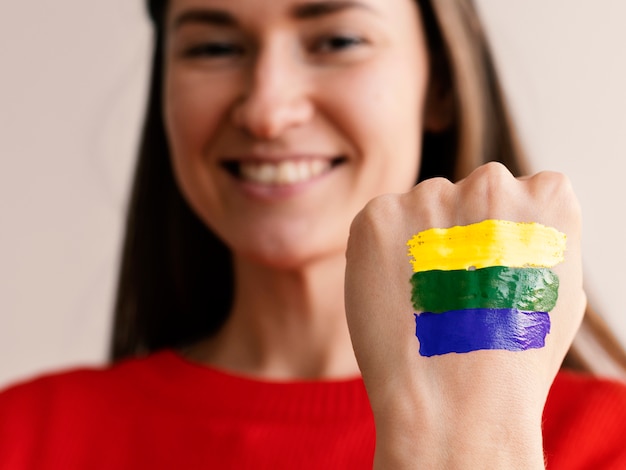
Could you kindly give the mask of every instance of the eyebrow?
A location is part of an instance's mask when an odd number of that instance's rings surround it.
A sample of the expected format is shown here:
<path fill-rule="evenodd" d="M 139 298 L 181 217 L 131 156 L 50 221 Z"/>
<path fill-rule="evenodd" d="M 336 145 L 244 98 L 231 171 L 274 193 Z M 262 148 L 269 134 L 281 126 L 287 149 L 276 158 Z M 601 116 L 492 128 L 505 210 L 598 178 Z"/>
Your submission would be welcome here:
<path fill-rule="evenodd" d="M 325 0 L 323 1 L 312 1 L 299 4 L 293 7 L 290 13 L 292 17 L 302 20 L 313 19 L 330 15 L 354 8 L 368 11 L 375 12 L 373 8 L 367 4 L 356 0 Z M 201 23 L 219 26 L 237 26 L 238 23 L 235 17 L 228 12 L 223 10 L 208 8 L 186 10 L 176 17 L 173 22 L 173 29 L 177 29 L 186 24 L 193 23 Z"/>
<path fill-rule="evenodd" d="M 186 24 L 201 23 L 219 26 L 237 26 L 237 21 L 233 16 L 227 12 L 222 10 L 202 8 L 204 9 L 195 9 L 187 10 L 178 15 L 173 22 L 173 29 L 178 29 Z"/>
<path fill-rule="evenodd" d="M 341 0 L 327 1 L 316 1 L 303 3 L 295 6 L 292 11 L 292 17 L 299 19 L 309 19 L 321 17 L 355 8 L 373 12 L 376 12 L 370 5 L 356 0 Z"/>

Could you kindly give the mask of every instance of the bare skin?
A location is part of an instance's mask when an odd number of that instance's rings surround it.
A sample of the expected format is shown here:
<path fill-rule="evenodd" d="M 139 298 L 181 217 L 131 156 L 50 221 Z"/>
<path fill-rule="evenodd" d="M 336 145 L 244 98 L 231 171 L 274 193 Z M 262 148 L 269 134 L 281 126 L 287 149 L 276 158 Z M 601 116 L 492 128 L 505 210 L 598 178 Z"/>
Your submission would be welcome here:
<path fill-rule="evenodd" d="M 348 331 L 343 304 L 343 289 L 345 265 L 345 254 L 311 264 L 310 269 L 286 272 L 280 278 L 263 266 L 249 266 L 238 268 L 237 289 L 247 295 L 238 297 L 227 323 L 217 336 L 194 347 L 188 353 L 192 359 L 246 375 L 281 380 L 355 377 L 359 374 Z"/>
<path fill-rule="evenodd" d="M 586 303 L 582 285 L 580 246 L 580 209 L 569 182 L 564 176 L 554 173 L 540 173 L 530 178 L 516 179 L 500 164 L 490 163 L 479 168 L 457 185 L 442 179 L 427 180 L 406 194 L 384 196 L 373 201 L 359 214 L 353 223 L 347 257 L 346 284 L 346 308 L 354 346 L 377 424 L 376 466 L 380 468 L 415 468 L 414 456 L 420 455 L 423 468 L 543 468 L 541 417 L 549 389 L 582 319 Z M 536 221 L 567 234 L 567 251 L 564 262 L 553 268 L 560 279 L 559 300 L 551 315 L 552 329 L 543 348 L 519 352 L 491 350 L 431 357 L 419 356 L 407 283 L 412 273 L 406 253 L 406 241 L 414 234 L 428 228 L 471 224 L 487 219 L 498 219 L 519 222 Z"/>
<path fill-rule="evenodd" d="M 336 7 L 340 2 L 329 2 L 315 14 L 294 10 L 302 2 L 286 1 L 172 0 L 169 7 L 166 52 L 165 116 L 176 176 L 186 198 L 203 220 L 229 245 L 234 255 L 237 281 L 235 305 L 226 327 L 215 337 L 194 348 L 189 354 L 207 363 L 243 373 L 270 378 L 306 377 L 324 378 L 353 377 L 359 374 L 348 334 L 343 303 L 345 254 L 350 222 L 368 201 L 379 194 L 408 190 L 415 183 L 419 162 L 420 132 L 429 71 L 426 48 L 416 7 L 410 0 L 373 0 Z M 271 164 L 277 172 L 283 162 L 310 164 L 305 180 L 292 183 L 259 181 L 261 165 Z M 229 174 L 223 164 L 233 161 L 246 176 Z"/>
<path fill-rule="evenodd" d="M 198 215 L 232 249 L 235 265 L 235 303 L 227 324 L 218 334 L 186 351 L 191 359 L 242 374 L 276 380 L 343 378 L 363 374 L 376 420 L 376 468 L 543 468 L 540 415 L 551 383 L 581 319 L 585 301 L 582 291 L 579 245 L 580 219 L 576 199 L 563 176 L 548 173 L 517 181 L 501 165 L 485 165 L 457 185 L 435 179 L 412 188 L 418 171 L 422 129 L 440 121 L 435 100 L 427 100 L 429 73 L 428 54 L 416 4 L 409 0 L 328 1 L 312 8 L 297 0 L 172 0 L 169 5 L 165 61 L 165 119 L 176 178 L 186 199 Z M 404 243 L 416 232 L 431 227 L 473 223 L 488 218 L 542 222 L 569 234 L 567 262 L 558 268 L 562 284 L 561 299 L 554 312 L 553 329 L 546 348 L 515 354 L 505 351 L 485 351 L 434 358 L 418 357 L 409 288 L 410 268 Z"/>

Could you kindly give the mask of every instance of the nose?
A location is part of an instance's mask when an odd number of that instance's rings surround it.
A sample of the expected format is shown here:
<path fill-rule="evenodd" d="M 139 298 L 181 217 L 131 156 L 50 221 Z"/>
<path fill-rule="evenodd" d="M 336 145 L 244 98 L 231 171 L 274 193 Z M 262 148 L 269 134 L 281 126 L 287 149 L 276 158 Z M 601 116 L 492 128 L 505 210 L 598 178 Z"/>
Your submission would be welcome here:
<path fill-rule="evenodd" d="M 258 54 L 256 59 L 250 66 L 245 88 L 240 98 L 233 109 L 233 118 L 235 125 L 257 139 L 270 140 L 280 137 L 285 131 L 303 124 L 310 120 L 313 115 L 313 106 L 307 91 L 306 79 L 302 69 L 302 65 L 292 58 L 289 53 L 277 47 L 269 48 Z"/>

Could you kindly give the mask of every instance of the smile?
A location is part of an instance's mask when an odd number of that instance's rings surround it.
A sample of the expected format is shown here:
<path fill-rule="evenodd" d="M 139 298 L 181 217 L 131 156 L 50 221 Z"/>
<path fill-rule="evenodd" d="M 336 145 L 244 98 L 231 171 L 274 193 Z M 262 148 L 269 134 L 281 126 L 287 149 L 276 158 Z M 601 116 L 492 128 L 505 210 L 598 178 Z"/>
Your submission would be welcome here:
<path fill-rule="evenodd" d="M 317 158 L 290 160 L 283 160 L 275 162 L 246 160 L 247 161 L 229 161 L 223 163 L 224 168 L 232 175 L 243 181 L 269 186 L 284 186 L 307 182 L 316 178 L 328 172 L 334 167 L 346 160 L 342 157 L 331 159 Z"/>

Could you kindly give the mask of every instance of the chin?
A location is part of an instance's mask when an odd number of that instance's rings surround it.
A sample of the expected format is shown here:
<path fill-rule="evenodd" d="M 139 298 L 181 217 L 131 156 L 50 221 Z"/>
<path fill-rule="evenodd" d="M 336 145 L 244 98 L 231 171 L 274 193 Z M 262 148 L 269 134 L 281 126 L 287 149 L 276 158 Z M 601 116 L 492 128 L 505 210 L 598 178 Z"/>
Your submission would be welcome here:
<path fill-rule="evenodd" d="M 314 264 L 338 257 L 345 260 L 345 246 L 330 247 L 315 249 L 312 244 L 303 245 L 272 244 L 268 246 L 256 245 L 253 250 L 241 253 L 241 258 L 253 263 L 267 268 L 279 270 L 292 271 L 303 269 Z"/>
<path fill-rule="evenodd" d="M 344 227 L 326 220 L 324 224 L 320 220 L 308 218 L 300 219 L 290 214 L 286 222 L 285 217 L 260 218 L 231 226 L 223 238 L 227 243 L 235 257 L 245 262 L 276 269 L 291 270 L 302 268 L 327 258 L 331 259 L 338 256 L 344 258 L 347 245 L 349 225 Z"/>

